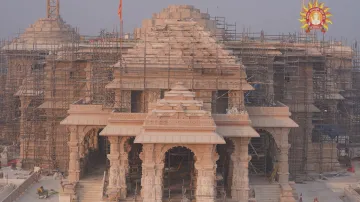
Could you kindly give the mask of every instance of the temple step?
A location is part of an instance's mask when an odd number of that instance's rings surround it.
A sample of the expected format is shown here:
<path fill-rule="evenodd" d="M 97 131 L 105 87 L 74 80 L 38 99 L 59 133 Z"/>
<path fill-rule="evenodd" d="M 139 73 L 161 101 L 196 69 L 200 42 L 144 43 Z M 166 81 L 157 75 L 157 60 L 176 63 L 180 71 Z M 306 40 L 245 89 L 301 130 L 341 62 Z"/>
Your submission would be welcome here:
<path fill-rule="evenodd" d="M 101 201 L 102 189 L 102 181 L 96 180 L 87 180 L 85 181 L 80 181 L 78 185 L 76 190 L 78 198 L 78 202 L 97 202 Z"/>
<path fill-rule="evenodd" d="M 257 202 L 280 202 L 280 199 L 281 189 L 279 184 L 271 184 L 269 185 L 253 185 L 252 187 L 254 188 L 255 192 L 255 197 Z"/>

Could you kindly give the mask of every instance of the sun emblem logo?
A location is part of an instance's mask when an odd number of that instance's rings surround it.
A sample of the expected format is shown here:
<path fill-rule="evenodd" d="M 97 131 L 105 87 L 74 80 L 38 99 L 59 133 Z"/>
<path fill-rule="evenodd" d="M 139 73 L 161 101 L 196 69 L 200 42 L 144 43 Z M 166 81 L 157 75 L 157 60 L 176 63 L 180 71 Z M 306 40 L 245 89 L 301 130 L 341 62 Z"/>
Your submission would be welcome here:
<path fill-rule="evenodd" d="M 330 8 L 324 6 L 324 3 L 319 3 L 318 0 L 315 0 L 315 2 L 313 1 L 308 3 L 308 7 L 304 6 L 301 13 L 300 12 L 301 19 L 299 20 L 303 25 L 301 28 L 305 30 L 308 34 L 311 30 L 315 29 L 319 29 L 324 33 L 329 30 L 328 29 L 328 24 L 333 24 L 331 20 L 329 18 L 333 15 L 329 12 Z"/>

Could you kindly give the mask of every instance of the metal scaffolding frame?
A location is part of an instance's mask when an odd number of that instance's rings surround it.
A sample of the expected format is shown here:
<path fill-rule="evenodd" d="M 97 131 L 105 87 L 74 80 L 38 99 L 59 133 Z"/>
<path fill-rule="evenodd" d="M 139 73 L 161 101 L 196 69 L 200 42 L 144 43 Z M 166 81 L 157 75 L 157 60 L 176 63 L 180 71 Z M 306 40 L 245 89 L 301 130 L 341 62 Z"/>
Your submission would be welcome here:
<path fill-rule="evenodd" d="M 235 104 L 238 110 L 245 110 L 243 106 L 274 106 L 274 101 L 280 101 L 289 106 L 293 119 L 301 126 L 291 131 L 289 140 L 292 145 L 289 158 L 291 178 L 300 180 L 310 172 L 324 172 L 335 169 L 337 165 L 337 159 L 343 156 L 352 157 L 351 148 L 360 144 L 359 132 L 360 128 L 360 85 L 359 81 L 360 71 L 359 47 L 355 43 L 350 52 L 348 46 L 333 40 L 318 39 L 316 35 L 290 34 L 268 35 L 263 31 L 256 33 L 246 31 L 238 32 L 235 24 L 228 24 L 224 17 L 214 17 L 217 31 L 210 32 L 210 37 L 217 39 L 217 45 L 214 49 L 211 69 L 200 61 L 205 58 L 196 54 L 197 50 L 196 43 L 187 43 L 184 57 L 186 61 L 182 66 L 175 63 L 176 56 L 173 52 L 177 43 L 171 33 L 160 29 L 156 33 L 165 40 L 156 44 L 166 47 L 162 55 L 156 57 L 163 62 L 161 68 L 154 68 L 151 61 L 155 57 L 146 51 L 156 43 L 146 37 L 142 40 L 126 39 L 122 34 L 115 31 L 108 33 L 103 32 L 95 37 L 74 35 L 69 43 L 58 46 L 51 42 L 40 45 L 36 43 L 30 45 L 14 39 L 1 41 L 0 64 L 0 112 L 0 127 L 3 139 L 11 143 L 16 142 L 21 144 L 20 158 L 24 167 L 39 166 L 46 167 L 50 170 L 57 169 L 66 170 L 68 161 L 67 133 L 65 128 L 59 125 L 60 121 L 66 117 L 69 104 L 99 104 L 120 112 L 141 112 L 146 112 L 148 107 L 149 92 L 155 89 L 148 83 L 154 77 L 159 77 L 162 87 L 156 90 L 155 98 L 160 99 L 164 91 L 169 90 L 174 82 L 182 80 L 196 93 L 197 98 L 204 101 L 204 108 L 215 113 L 226 113 L 226 109 Z M 231 76 L 238 81 L 246 79 L 256 90 L 239 95 L 241 85 L 231 89 L 220 86 L 221 80 Z M 223 48 L 230 50 L 236 61 L 242 63 L 246 68 L 225 67 L 227 58 L 221 56 L 220 52 Z M 196 79 L 206 76 L 214 81 L 212 88 L 197 86 Z M 187 31 L 189 39 L 195 36 L 198 31 L 203 29 L 196 25 Z M 134 58 L 129 58 L 128 54 L 134 47 L 143 50 Z M 105 88 L 116 78 L 120 79 L 117 88 Z M 220 110 L 213 107 L 222 102 L 224 107 Z M 134 79 L 136 82 L 126 83 L 128 78 Z M 117 61 L 121 61 L 118 67 L 113 66 Z M 240 73 L 244 69 L 247 76 Z M 154 76 L 154 69 L 159 74 Z M 131 64 L 126 61 L 136 61 Z M 130 103 L 125 97 L 130 97 Z"/>

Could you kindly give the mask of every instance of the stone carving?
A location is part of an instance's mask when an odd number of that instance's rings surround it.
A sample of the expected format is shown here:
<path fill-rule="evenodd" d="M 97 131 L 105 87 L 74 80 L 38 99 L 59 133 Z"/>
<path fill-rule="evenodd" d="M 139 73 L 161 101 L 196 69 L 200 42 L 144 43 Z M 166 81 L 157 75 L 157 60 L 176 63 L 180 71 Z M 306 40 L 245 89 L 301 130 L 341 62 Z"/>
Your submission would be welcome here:
<path fill-rule="evenodd" d="M 255 198 L 255 189 L 251 187 L 250 186 L 249 197 L 250 198 Z"/>
<path fill-rule="evenodd" d="M 186 196 L 186 189 L 183 189 L 182 193 L 182 197 L 181 202 L 190 202 L 190 201 Z"/>
<path fill-rule="evenodd" d="M 9 157 L 8 152 L 8 148 L 6 145 L 3 150 L 0 154 L 0 166 L 7 165 L 8 161 L 8 155 Z"/>
<path fill-rule="evenodd" d="M 240 114 L 247 114 L 247 112 L 245 108 L 245 106 L 243 109 L 239 110 L 238 107 L 233 106 L 232 108 L 228 109 L 226 109 L 228 115 L 229 114 L 233 114 L 231 115 Z"/>
<path fill-rule="evenodd" d="M 230 109 L 225 110 L 227 111 L 227 114 L 239 114 L 239 112 L 237 108 L 238 107 L 233 107 Z"/>

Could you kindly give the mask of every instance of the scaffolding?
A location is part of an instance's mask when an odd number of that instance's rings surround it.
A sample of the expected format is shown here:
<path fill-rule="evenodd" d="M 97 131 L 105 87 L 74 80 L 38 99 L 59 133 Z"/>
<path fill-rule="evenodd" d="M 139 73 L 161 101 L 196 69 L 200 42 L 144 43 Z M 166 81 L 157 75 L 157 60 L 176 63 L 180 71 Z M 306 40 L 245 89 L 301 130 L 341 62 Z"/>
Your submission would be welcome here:
<path fill-rule="evenodd" d="M 119 112 L 143 113 L 148 111 L 150 103 L 160 99 L 176 82 L 181 81 L 204 102 L 204 109 L 216 113 L 226 113 L 233 108 L 242 111 L 246 110 L 243 106 L 275 106 L 275 102 L 279 101 L 289 106 L 293 119 L 301 126 L 290 132 L 289 140 L 291 144 L 289 159 L 291 177 L 295 180 L 301 180 L 311 172 L 324 172 L 336 169 L 339 158 L 346 156 L 350 158 L 354 156 L 349 148 L 360 144 L 359 132 L 360 128 L 360 82 L 360 60 L 359 47 L 355 43 L 351 50 L 343 43 L 332 40 L 318 39 L 316 35 L 290 34 L 268 35 L 264 31 L 253 33 L 248 29 L 238 32 L 236 24 L 228 24 L 223 17 L 184 18 L 180 20 L 176 18 L 166 24 L 152 24 L 152 29 L 144 28 L 138 31 L 134 37 L 126 37 L 117 31 L 109 32 L 102 30 L 98 36 L 78 36 L 78 30 L 67 29 L 67 40 L 60 43 L 52 40 L 54 29 L 35 31 L 32 37 L 24 39 L 18 36 L 15 40 L 1 40 L 0 65 L 0 112 L 0 126 L 2 138 L 10 143 L 20 143 L 20 158 L 24 167 L 40 166 L 49 170 L 59 169 L 66 172 L 69 157 L 67 142 L 68 135 L 65 127 L 59 124 L 66 116 L 70 104 L 97 105 Z M 250 145 L 251 156 L 258 157 L 269 151 L 269 145 L 274 143 L 263 135 L 262 139 L 254 140 Z M 262 159 L 253 171 L 266 173 L 266 160 Z M 209 21 L 214 25 L 203 26 L 196 22 L 204 20 Z M 46 36 L 50 36 L 45 44 L 38 41 Z M 200 81 L 205 79 L 208 85 L 203 85 Z M 245 80 L 252 86 L 247 86 Z M 249 91 L 252 87 L 256 91 Z"/>
<path fill-rule="evenodd" d="M 321 173 L 338 169 L 340 157 L 349 155 L 349 140 L 349 136 L 356 137 L 353 118 L 354 103 L 349 100 L 354 100 L 352 92 L 357 92 L 353 85 L 355 79 L 351 79 L 351 72 L 354 65 L 350 64 L 352 59 L 352 52 L 346 44 L 338 41 L 332 40 L 319 39 L 316 33 L 309 35 L 300 34 L 276 35 L 268 35 L 263 32 L 257 33 L 251 33 L 247 30 L 237 34 L 236 41 L 228 40 L 224 41 L 225 46 L 234 52 L 246 68 L 248 82 L 254 87 L 255 91 L 244 94 L 246 106 L 273 106 L 274 100 L 282 102 L 289 106 L 293 119 L 301 126 L 290 132 L 289 140 L 292 146 L 289 153 L 290 175 L 293 180 L 300 181 L 308 178 L 308 174 L 314 172 Z M 250 143 L 249 152 L 256 157 L 269 145 L 266 140 L 262 146 L 255 146 Z"/>
<path fill-rule="evenodd" d="M 1 86 L 5 88 L 4 92 L 4 112 L 5 122 L 2 124 L 4 128 L 3 133 L 3 138 L 20 144 L 19 165 L 25 168 L 30 168 L 34 166 L 40 166 L 45 169 L 52 170 L 57 169 L 66 170 L 68 161 L 67 144 L 67 134 L 65 129 L 59 126 L 59 122 L 67 116 L 67 109 L 72 101 L 73 92 L 71 86 L 76 86 L 68 75 L 76 73 L 75 53 L 78 47 L 78 37 L 75 29 L 70 28 L 61 18 L 48 18 L 39 20 L 33 25 L 16 38 L 6 41 L 1 48 L 0 58 L 3 58 L 4 69 L 6 83 Z M 68 58 L 68 62 L 61 62 L 64 58 Z"/>

